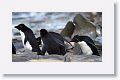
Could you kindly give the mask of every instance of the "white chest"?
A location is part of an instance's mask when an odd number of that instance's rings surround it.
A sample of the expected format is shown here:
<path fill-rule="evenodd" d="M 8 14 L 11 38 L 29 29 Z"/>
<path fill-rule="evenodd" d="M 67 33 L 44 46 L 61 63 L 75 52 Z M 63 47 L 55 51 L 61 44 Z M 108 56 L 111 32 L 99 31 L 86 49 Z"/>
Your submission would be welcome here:
<path fill-rule="evenodd" d="M 20 31 L 22 42 L 24 46 L 25 50 L 26 49 L 32 50 L 32 48 L 29 42 L 27 40 L 26 44 L 24 44 L 25 36 L 25 34 L 21 31 Z"/>
<path fill-rule="evenodd" d="M 87 42 L 82 41 L 77 43 L 80 45 L 80 46 L 83 53 L 83 54 L 88 55 L 92 55 L 92 53 L 93 53 L 91 49 L 86 43 Z"/>

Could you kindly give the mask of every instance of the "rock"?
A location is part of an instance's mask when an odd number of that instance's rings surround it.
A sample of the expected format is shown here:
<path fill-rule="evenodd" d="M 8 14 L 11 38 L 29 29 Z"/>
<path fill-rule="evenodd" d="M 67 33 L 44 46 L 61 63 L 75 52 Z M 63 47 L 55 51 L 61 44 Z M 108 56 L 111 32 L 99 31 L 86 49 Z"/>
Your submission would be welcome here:
<path fill-rule="evenodd" d="M 28 61 L 30 62 L 64 62 L 64 57 L 60 55 L 46 55 L 44 56 L 39 56 L 38 59 L 32 59 Z"/>
<path fill-rule="evenodd" d="M 98 24 L 100 24 L 101 23 L 97 23 L 96 26 L 97 37 L 98 36 L 102 36 L 102 26 Z"/>
<path fill-rule="evenodd" d="M 100 37 L 96 37 L 95 42 L 97 44 L 102 45 L 102 36 L 98 36 Z"/>
<path fill-rule="evenodd" d="M 13 54 L 12 57 L 12 61 L 15 62 L 101 62 L 102 61 L 102 57 L 101 56 L 91 55 L 76 55 L 72 54 L 75 52 L 73 51 L 72 50 L 66 53 L 65 56 L 59 55 L 47 55 L 43 56 L 39 55 L 38 57 L 37 53 L 35 53 L 28 51 L 24 50 L 26 51 L 21 53 L 20 52 L 16 54 Z"/>
<path fill-rule="evenodd" d="M 62 37 L 65 39 L 70 42 L 71 40 L 71 38 L 69 37 Z"/>
<path fill-rule="evenodd" d="M 100 36 L 95 39 L 95 44 L 98 50 L 98 51 L 102 57 L 102 36 Z"/>
<path fill-rule="evenodd" d="M 37 53 L 35 52 L 33 52 L 29 50 L 24 50 L 26 51 L 17 51 L 17 54 L 16 55 L 12 55 L 12 61 L 15 62 L 64 62 L 64 56 L 60 55 L 44 55 L 46 56 L 37 55 Z"/>
<path fill-rule="evenodd" d="M 25 62 L 29 60 L 29 59 L 25 57 L 27 56 L 22 56 L 15 54 L 13 55 L 12 56 L 12 62 Z"/>
<path fill-rule="evenodd" d="M 102 62 L 102 57 L 97 56 L 93 55 L 75 55 L 74 57 L 73 55 L 71 62 Z"/>
<path fill-rule="evenodd" d="M 17 50 L 23 48 L 24 48 L 22 41 L 17 39 L 12 39 L 12 43 L 13 42 L 16 49 Z"/>
<path fill-rule="evenodd" d="M 62 60 L 58 60 L 46 59 L 33 59 L 28 61 L 29 62 L 65 62 Z"/>
<path fill-rule="evenodd" d="M 16 36 L 17 35 L 21 35 L 19 34 L 21 33 L 17 32 L 13 34 Z"/>
<path fill-rule="evenodd" d="M 64 62 L 71 62 L 73 55 L 73 53 L 74 52 L 71 51 L 67 52 L 64 56 Z"/>
<path fill-rule="evenodd" d="M 63 61 L 68 62 L 102 62 L 102 57 L 101 56 L 91 55 L 72 55 L 72 53 L 68 53 L 67 55 L 66 53 L 65 60 Z"/>
<path fill-rule="evenodd" d="M 93 39 L 97 38 L 96 37 L 96 28 L 94 24 L 82 16 L 83 15 L 77 14 L 75 17 L 73 22 L 75 23 L 75 28 L 74 32 L 72 36 L 77 35 L 78 35 L 82 36 L 80 35 L 84 36 L 88 36 L 92 38 Z"/>
<path fill-rule="evenodd" d="M 78 43 L 74 43 L 74 49 L 73 47 L 74 55 L 81 55 L 82 53 L 82 51 L 80 45 Z"/>
<path fill-rule="evenodd" d="M 102 12 L 97 12 L 97 13 L 94 19 L 95 21 L 94 22 L 96 27 L 96 31 L 98 36 L 102 36 Z"/>
<path fill-rule="evenodd" d="M 70 37 L 70 39 L 74 31 L 75 27 L 73 23 L 74 22 L 69 21 L 66 25 L 64 29 L 62 30 L 60 34 L 65 37 Z"/>

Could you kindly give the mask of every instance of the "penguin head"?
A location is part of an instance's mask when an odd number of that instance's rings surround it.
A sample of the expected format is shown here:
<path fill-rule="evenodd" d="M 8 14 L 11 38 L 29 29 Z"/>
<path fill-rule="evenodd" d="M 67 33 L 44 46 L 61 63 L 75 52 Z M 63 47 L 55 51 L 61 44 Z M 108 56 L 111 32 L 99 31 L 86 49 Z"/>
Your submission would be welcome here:
<path fill-rule="evenodd" d="M 36 38 L 38 45 L 41 45 L 41 37 L 37 37 L 39 38 Z"/>
<path fill-rule="evenodd" d="M 23 31 L 26 26 L 24 24 L 20 24 L 14 27 L 17 28 L 19 30 Z"/>
<path fill-rule="evenodd" d="M 79 35 L 75 35 L 72 39 L 71 42 L 77 42 L 75 43 L 79 42 Z"/>
<path fill-rule="evenodd" d="M 48 34 L 48 31 L 45 29 L 41 29 L 40 32 L 41 37 L 43 37 Z"/>

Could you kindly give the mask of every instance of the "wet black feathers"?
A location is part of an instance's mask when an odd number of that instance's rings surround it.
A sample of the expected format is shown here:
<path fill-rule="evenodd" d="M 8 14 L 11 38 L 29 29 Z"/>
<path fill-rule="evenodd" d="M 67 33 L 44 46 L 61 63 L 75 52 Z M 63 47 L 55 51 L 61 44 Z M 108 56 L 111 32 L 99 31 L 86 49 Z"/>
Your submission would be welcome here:
<path fill-rule="evenodd" d="M 100 56 L 99 51 L 98 53 L 97 47 L 96 47 L 94 42 L 91 38 L 87 36 L 82 36 L 76 35 L 72 38 L 71 42 L 74 42 L 85 41 L 89 47 L 90 47 L 93 53 L 93 55 L 95 55 Z"/>
<path fill-rule="evenodd" d="M 95 45 L 94 41 L 89 37 L 87 36 L 83 36 L 75 35 L 72 39 L 71 41 L 76 42 L 83 41 L 88 42 L 94 45 Z"/>
<path fill-rule="evenodd" d="M 23 24 L 20 24 L 17 26 L 14 27 L 17 28 L 17 29 L 22 31 L 24 33 L 25 37 L 24 42 L 25 45 L 27 41 L 29 42 L 32 47 L 32 51 L 35 52 L 41 52 L 41 51 L 38 44 L 36 39 L 34 35 L 32 30 Z"/>
<path fill-rule="evenodd" d="M 49 54 L 55 54 L 64 55 L 66 52 L 66 50 L 63 37 L 59 34 L 54 32 L 49 32 L 45 29 L 41 29 L 40 32 L 41 38 L 43 42 L 44 45 L 42 51 L 44 54 L 46 50 Z"/>

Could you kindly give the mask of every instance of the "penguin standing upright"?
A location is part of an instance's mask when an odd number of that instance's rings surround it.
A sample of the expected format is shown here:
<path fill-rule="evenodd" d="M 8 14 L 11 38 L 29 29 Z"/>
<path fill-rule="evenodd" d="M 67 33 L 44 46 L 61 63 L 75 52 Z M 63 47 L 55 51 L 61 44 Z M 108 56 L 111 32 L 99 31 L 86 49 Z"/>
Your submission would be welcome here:
<path fill-rule="evenodd" d="M 41 51 L 38 44 L 36 39 L 34 35 L 32 30 L 25 25 L 24 24 L 20 24 L 14 27 L 17 28 L 19 31 L 20 29 L 20 35 L 21 33 L 22 40 L 24 47 L 30 50 L 32 50 L 32 52 L 37 52 L 38 55 L 42 55 L 41 52 Z"/>

